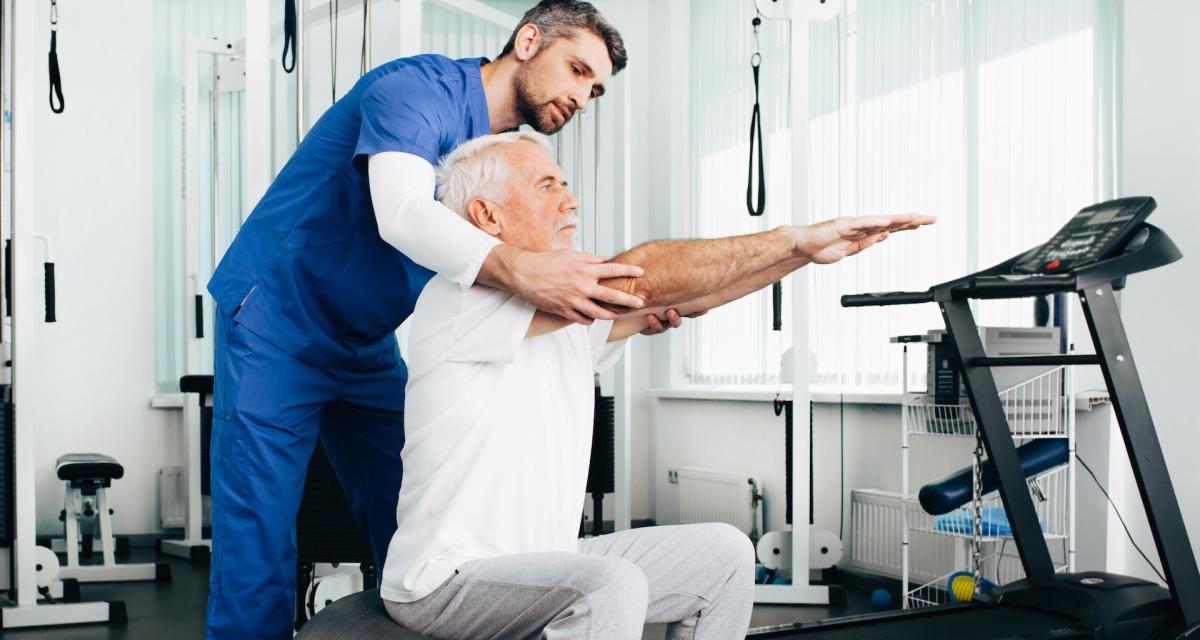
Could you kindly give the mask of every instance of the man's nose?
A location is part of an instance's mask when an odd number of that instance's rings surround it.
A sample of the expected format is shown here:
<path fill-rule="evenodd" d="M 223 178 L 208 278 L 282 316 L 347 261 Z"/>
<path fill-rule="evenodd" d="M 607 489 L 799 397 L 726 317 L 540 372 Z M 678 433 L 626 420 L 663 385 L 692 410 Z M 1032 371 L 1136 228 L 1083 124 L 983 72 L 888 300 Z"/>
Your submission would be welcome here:
<path fill-rule="evenodd" d="M 579 209 L 580 203 L 573 193 L 566 191 L 564 199 L 561 208 L 562 211 L 569 213 Z"/>
<path fill-rule="evenodd" d="M 568 95 L 568 99 L 574 111 L 582 111 L 586 108 L 588 100 L 588 96 L 586 93 L 579 91 L 573 91 Z"/>

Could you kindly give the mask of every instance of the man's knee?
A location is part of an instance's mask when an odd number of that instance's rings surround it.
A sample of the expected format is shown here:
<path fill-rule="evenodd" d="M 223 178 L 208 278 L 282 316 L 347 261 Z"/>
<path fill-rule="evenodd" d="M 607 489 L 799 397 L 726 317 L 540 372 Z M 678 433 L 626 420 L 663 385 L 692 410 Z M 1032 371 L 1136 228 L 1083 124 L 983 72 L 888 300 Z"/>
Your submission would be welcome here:
<path fill-rule="evenodd" d="M 592 609 L 599 615 L 631 620 L 640 628 L 644 620 L 649 598 L 649 587 L 645 574 L 636 564 L 623 558 L 609 557 L 597 563 L 591 580 L 594 587 L 586 596 Z"/>

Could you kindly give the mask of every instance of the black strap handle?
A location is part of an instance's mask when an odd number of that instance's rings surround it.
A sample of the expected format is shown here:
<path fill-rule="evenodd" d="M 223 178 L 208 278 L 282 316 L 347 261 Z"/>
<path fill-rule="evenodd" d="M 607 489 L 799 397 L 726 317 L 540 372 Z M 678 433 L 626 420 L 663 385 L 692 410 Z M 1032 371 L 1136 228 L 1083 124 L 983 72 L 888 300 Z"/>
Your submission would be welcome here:
<path fill-rule="evenodd" d="M 765 212 L 766 194 L 764 163 L 764 156 L 762 140 L 761 111 L 759 101 L 759 73 L 761 56 L 756 52 L 752 57 L 751 63 L 754 82 L 755 101 L 753 106 L 750 130 L 750 147 L 748 167 L 748 178 L 746 196 L 746 203 L 748 211 L 751 216 L 760 216 Z M 758 192 L 756 205 L 753 196 L 755 166 L 754 162 L 756 142 L 758 155 Z"/>
<path fill-rule="evenodd" d="M 65 108 L 65 103 L 62 90 L 62 81 L 56 48 L 57 42 L 57 31 L 52 28 L 49 55 L 49 78 L 50 90 L 49 101 L 52 112 L 56 114 L 61 114 Z M 57 97 L 57 105 L 54 103 Z"/>
<path fill-rule="evenodd" d="M 4 313 L 5 317 L 12 317 L 12 269 L 11 240 L 7 238 L 4 242 L 4 288 L 5 308 Z"/>
<path fill-rule="evenodd" d="M 783 293 L 781 281 L 777 281 L 772 286 L 773 331 L 782 331 L 782 303 Z"/>
<path fill-rule="evenodd" d="M 45 322 L 50 323 L 56 322 L 55 272 L 55 264 L 52 262 L 45 262 L 44 268 Z"/>
<path fill-rule="evenodd" d="M 199 294 L 194 296 L 195 325 L 196 331 L 195 338 L 204 338 L 204 303 L 203 296 Z"/>
<path fill-rule="evenodd" d="M 291 73 L 295 70 L 298 45 L 296 38 L 297 22 L 295 0 L 284 0 L 284 45 L 281 57 L 281 63 L 285 73 Z M 288 58 L 289 48 L 291 52 L 291 61 L 289 66 Z"/>

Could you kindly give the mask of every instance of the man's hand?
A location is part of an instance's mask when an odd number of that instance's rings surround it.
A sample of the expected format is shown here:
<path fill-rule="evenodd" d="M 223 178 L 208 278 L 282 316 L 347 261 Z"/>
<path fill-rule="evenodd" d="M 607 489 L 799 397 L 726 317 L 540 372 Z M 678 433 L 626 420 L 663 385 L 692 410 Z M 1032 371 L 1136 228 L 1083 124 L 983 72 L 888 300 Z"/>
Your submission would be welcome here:
<path fill-rule="evenodd" d="M 600 306 L 597 301 L 620 307 L 637 309 L 643 307 L 643 301 L 636 296 L 597 284 L 600 279 L 626 277 L 640 278 L 643 274 L 641 267 L 605 262 L 604 258 L 572 250 L 562 250 L 547 252 L 526 252 L 501 243 L 493 250 L 506 266 L 505 287 L 545 311 L 581 324 L 590 324 L 595 319 L 615 319 L 617 314 Z"/>
<path fill-rule="evenodd" d="M 650 336 L 657 335 L 665 332 L 669 329 L 681 327 L 682 321 L 682 317 L 695 318 L 702 316 L 707 313 L 707 310 L 681 316 L 677 310 L 673 307 L 666 310 L 663 318 L 659 318 L 656 314 L 646 314 L 645 319 L 647 327 L 639 333 Z"/>
<path fill-rule="evenodd" d="M 800 257 L 806 258 L 817 264 L 830 264 L 857 253 L 885 239 L 893 232 L 915 229 L 935 222 L 937 217 L 917 214 L 841 217 L 796 229 L 796 249 Z"/>

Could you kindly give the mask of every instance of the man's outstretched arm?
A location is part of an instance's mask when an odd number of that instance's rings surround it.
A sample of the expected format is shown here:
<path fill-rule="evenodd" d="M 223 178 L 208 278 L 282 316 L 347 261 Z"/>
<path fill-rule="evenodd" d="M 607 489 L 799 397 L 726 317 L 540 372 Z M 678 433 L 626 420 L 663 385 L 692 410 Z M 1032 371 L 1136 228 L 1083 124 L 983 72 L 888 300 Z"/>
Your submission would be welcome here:
<path fill-rule="evenodd" d="M 682 315 L 700 313 L 753 292 L 812 262 L 828 264 L 854 254 L 886 238 L 891 232 L 912 229 L 936 221 L 932 216 L 907 214 L 892 216 L 843 217 L 804 227 L 781 227 L 772 231 L 745 236 L 707 240 L 672 240 L 646 243 L 617 256 L 614 261 L 642 267 L 646 273 L 639 279 L 619 278 L 602 281 L 605 286 L 629 292 L 645 300 L 645 308 L 618 321 L 622 338 L 645 329 L 651 312 L 662 318 L 664 308 L 673 307 Z M 567 324 L 556 322 L 553 316 L 536 314 L 528 336 L 551 332 Z M 619 331 L 614 324 L 614 337 Z"/>

